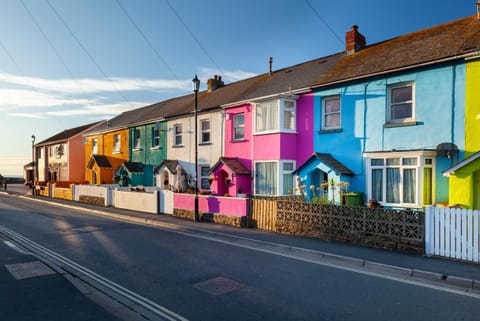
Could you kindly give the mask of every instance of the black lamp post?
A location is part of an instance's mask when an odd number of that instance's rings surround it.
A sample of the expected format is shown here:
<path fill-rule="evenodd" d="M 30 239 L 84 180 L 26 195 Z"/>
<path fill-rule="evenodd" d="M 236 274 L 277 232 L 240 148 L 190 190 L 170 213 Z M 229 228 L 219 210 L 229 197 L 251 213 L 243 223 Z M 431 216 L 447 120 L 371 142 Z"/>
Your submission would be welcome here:
<path fill-rule="evenodd" d="M 32 147 L 32 183 L 31 181 L 32 196 L 34 196 L 34 190 L 35 174 L 35 170 L 34 147 L 35 140 L 36 138 L 34 134 L 33 133 L 31 137 Z"/>
<path fill-rule="evenodd" d="M 197 222 L 199 218 L 199 212 L 198 189 L 198 134 L 198 118 L 197 114 L 198 110 L 198 105 L 197 98 L 200 85 L 200 81 L 196 74 L 192 81 L 193 88 L 194 94 L 194 116 L 195 128 L 194 132 L 195 136 L 195 176 L 194 180 L 195 184 L 194 189 L 195 194 L 194 207 L 194 221 Z"/>

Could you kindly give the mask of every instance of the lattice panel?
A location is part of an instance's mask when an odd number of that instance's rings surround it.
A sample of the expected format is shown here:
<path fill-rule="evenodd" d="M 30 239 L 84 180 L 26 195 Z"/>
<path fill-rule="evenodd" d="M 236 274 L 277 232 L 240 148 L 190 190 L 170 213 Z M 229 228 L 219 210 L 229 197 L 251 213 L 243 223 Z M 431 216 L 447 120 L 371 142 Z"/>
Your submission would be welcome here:
<path fill-rule="evenodd" d="M 417 241 L 423 241 L 424 233 L 424 213 L 419 211 L 393 210 L 377 208 L 355 207 L 315 204 L 302 202 L 283 200 L 277 200 L 277 222 L 287 224 L 293 224 L 310 225 L 316 228 L 323 228 L 340 232 L 341 231 L 352 233 L 363 233 L 367 235 L 371 235 L 405 239 Z"/>

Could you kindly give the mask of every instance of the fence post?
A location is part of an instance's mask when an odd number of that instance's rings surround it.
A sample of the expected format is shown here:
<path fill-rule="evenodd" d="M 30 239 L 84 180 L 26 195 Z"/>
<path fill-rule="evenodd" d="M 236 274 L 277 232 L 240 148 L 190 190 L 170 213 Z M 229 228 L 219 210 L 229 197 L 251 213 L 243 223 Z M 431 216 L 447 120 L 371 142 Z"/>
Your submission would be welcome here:
<path fill-rule="evenodd" d="M 425 255 L 429 255 L 433 254 L 432 247 L 432 217 L 433 217 L 432 213 L 434 208 L 432 206 L 428 206 L 427 208 L 426 206 L 425 217 Z"/>

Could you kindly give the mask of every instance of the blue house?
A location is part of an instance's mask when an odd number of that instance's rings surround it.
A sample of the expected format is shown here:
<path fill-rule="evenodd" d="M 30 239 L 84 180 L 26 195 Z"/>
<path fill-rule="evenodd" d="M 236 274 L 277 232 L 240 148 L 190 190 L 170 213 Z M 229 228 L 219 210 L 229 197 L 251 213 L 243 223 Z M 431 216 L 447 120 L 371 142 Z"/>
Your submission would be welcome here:
<path fill-rule="evenodd" d="M 441 173 L 463 157 L 464 144 L 465 94 L 466 61 L 478 54 L 480 27 L 476 15 L 367 46 L 363 35 L 358 32 L 358 27 L 354 26 L 346 34 L 346 49 L 344 57 L 316 86 L 314 105 L 315 116 L 314 133 L 314 152 L 321 154 L 328 154 L 340 164 L 354 173 L 349 179 L 349 191 L 364 192 L 364 202 L 373 198 L 385 206 L 415 208 L 440 202 L 448 202 L 448 181 Z M 297 173 L 304 185 L 319 185 L 325 180 L 345 180 L 335 167 L 319 159 L 310 161 L 310 165 L 298 168 Z"/>

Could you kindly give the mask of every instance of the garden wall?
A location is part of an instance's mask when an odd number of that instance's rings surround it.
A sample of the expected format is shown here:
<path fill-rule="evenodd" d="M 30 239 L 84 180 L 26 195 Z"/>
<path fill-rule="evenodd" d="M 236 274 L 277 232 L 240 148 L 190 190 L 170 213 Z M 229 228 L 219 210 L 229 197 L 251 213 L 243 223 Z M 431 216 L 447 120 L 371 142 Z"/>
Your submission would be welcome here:
<path fill-rule="evenodd" d="M 310 237 L 356 244 L 420 254 L 424 254 L 424 244 L 425 216 L 424 212 L 407 210 L 396 210 L 377 208 L 325 205 L 294 201 L 276 200 L 276 207 L 277 214 L 276 221 L 276 231 L 283 234 Z"/>

